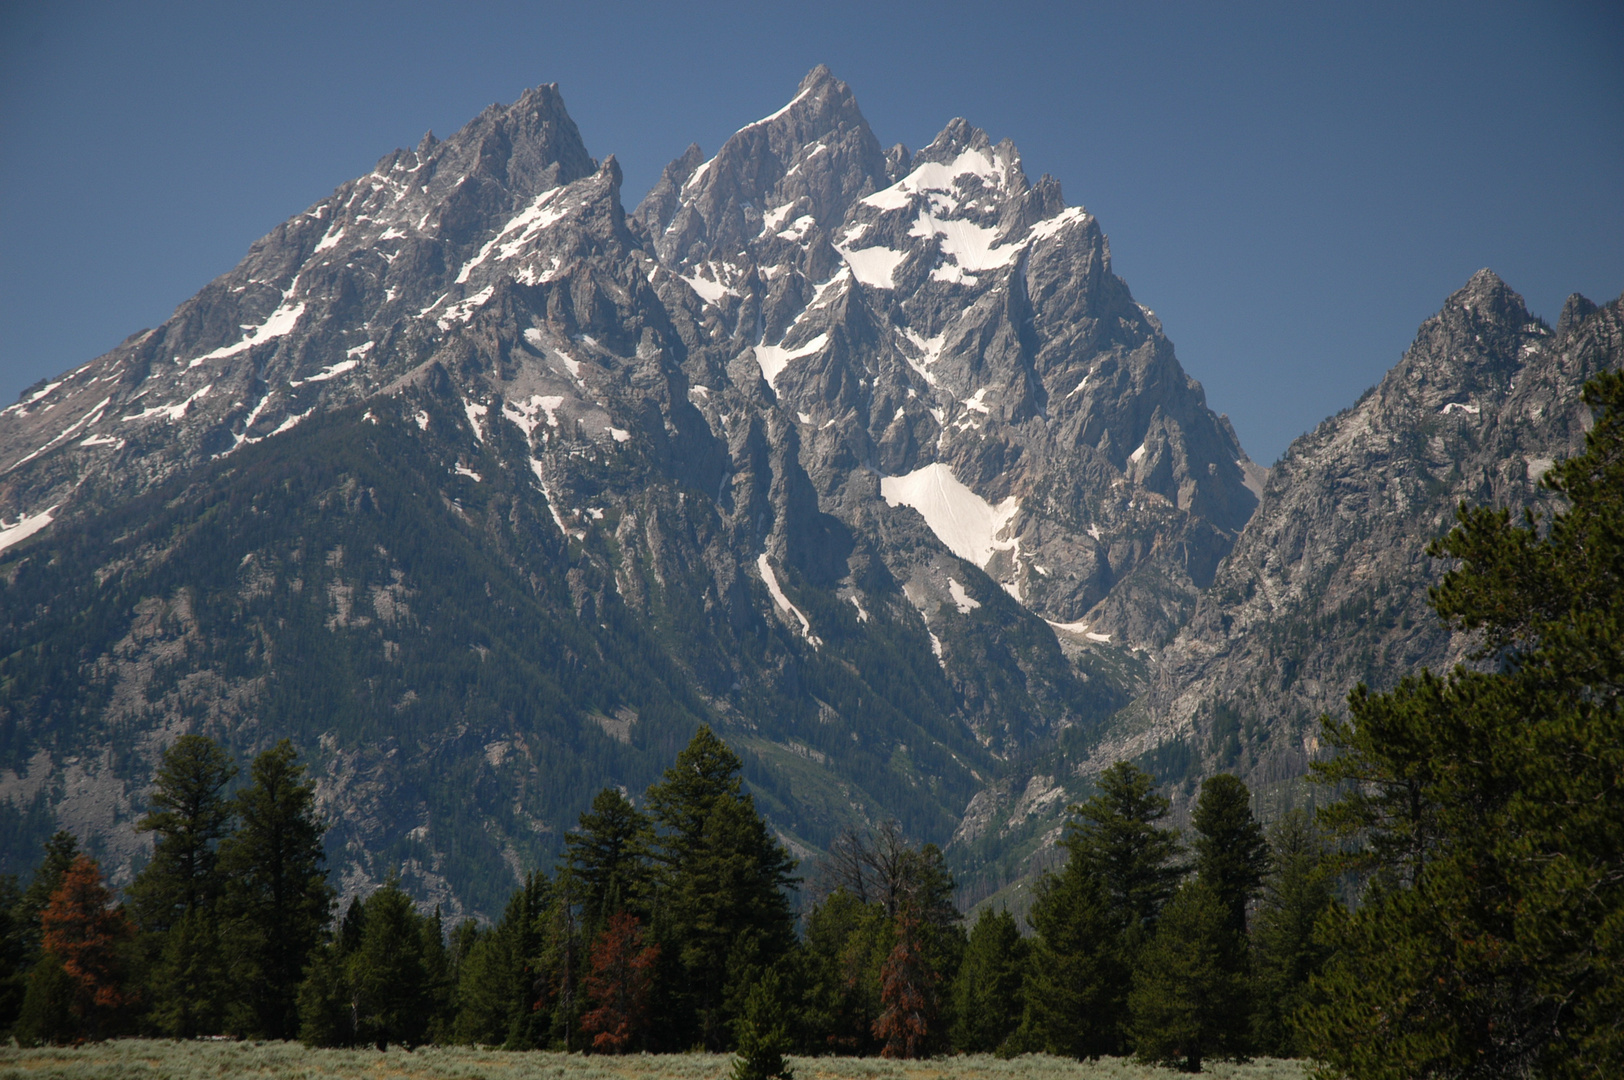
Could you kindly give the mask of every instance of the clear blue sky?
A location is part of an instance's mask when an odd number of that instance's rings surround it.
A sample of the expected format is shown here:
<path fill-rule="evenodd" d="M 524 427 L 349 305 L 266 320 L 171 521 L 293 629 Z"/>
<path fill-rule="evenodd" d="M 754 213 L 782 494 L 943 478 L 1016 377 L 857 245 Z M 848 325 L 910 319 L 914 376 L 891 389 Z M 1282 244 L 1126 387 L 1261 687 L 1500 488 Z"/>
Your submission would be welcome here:
<path fill-rule="evenodd" d="M 1616 3 L 954 3 L 684 4 L 662 3 L 28 3 L 0 0 L 0 400 L 102 353 L 131 332 L 156 324 L 272 227 L 431 128 L 442 135 L 533 84 L 557 81 L 593 155 L 620 158 L 629 208 L 691 139 L 711 153 L 731 131 L 786 102 L 806 69 L 822 61 L 851 85 L 881 142 L 922 146 L 954 115 L 1019 144 L 1029 173 L 1057 175 L 1070 203 L 1087 205 L 1110 235 L 1116 270 L 1162 319 L 1183 361 L 1258 460 L 1272 462 L 1292 438 L 1351 402 L 1397 359 L 1419 323 L 1478 268 L 1493 267 L 1549 321 L 1572 290 L 1604 302 L 1624 292 L 1624 7 Z"/>

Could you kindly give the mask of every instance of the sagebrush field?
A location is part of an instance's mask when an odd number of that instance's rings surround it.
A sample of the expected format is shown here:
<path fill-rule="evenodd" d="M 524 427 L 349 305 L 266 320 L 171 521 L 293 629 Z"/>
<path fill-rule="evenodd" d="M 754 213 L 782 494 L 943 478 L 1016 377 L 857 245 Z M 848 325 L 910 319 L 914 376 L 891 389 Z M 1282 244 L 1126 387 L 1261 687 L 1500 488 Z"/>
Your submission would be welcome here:
<path fill-rule="evenodd" d="M 386 1051 L 308 1049 L 293 1043 L 180 1042 L 157 1040 L 120 1040 L 74 1048 L 0 1049 L 0 1080 L 59 1078 L 66 1080 L 118 1080 L 240 1077 L 255 1080 L 321 1080 L 347 1078 L 374 1080 L 635 1080 L 722 1080 L 730 1072 L 731 1056 L 719 1054 L 596 1056 L 458 1048 L 428 1048 L 410 1052 L 393 1047 Z M 977 1054 L 907 1062 L 870 1058 L 791 1058 L 797 1080 L 1132 1080 L 1181 1074 L 1112 1057 L 1089 1063 L 1042 1055 L 1027 1055 L 1009 1061 Z M 1207 1065 L 1207 1074 L 1227 1080 L 1301 1080 L 1308 1072 L 1304 1062 L 1262 1059 L 1242 1066 L 1219 1061 Z"/>

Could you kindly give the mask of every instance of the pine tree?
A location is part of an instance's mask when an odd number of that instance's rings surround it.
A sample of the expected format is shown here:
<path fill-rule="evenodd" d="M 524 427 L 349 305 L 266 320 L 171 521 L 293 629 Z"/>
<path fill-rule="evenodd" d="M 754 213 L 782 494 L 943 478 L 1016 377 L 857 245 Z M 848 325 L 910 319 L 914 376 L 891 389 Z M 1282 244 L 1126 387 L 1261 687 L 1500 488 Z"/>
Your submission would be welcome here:
<path fill-rule="evenodd" d="M 1203 781 L 1191 821 L 1196 833 L 1196 871 L 1225 908 L 1228 928 L 1238 937 L 1245 936 L 1247 906 L 1256 896 L 1268 867 L 1268 846 L 1261 827 L 1250 810 L 1250 791 L 1238 777 L 1221 773 Z"/>
<path fill-rule="evenodd" d="M 435 1019 L 435 992 L 430 938 L 426 919 L 416 912 L 410 899 L 392 880 L 366 900 L 360 944 L 348 963 L 349 977 L 357 1003 L 356 1041 L 383 1049 L 391 1042 L 412 1047 L 423 1042 Z"/>
<path fill-rule="evenodd" d="M 1042 879 L 1030 918 L 1037 935 L 1026 993 L 1028 1016 L 1023 1025 L 1022 1042 L 1080 1058 L 1122 1053 L 1125 1046 L 1127 991 L 1139 951 L 1149 939 L 1157 919 L 1184 870 L 1175 860 L 1178 834 L 1157 824 L 1168 813 L 1168 800 L 1156 794 L 1154 780 L 1132 764 L 1120 761 L 1099 775 L 1096 794 L 1070 810 L 1075 817 L 1059 844 L 1069 855 L 1062 872 Z"/>
<path fill-rule="evenodd" d="M 122 946 L 133 937 L 133 929 L 122 911 L 112 908 L 113 895 L 104 885 L 98 865 L 82 854 L 63 873 L 42 914 L 42 957 L 31 976 L 18 1030 L 25 1042 L 61 1042 L 105 1038 L 119 1013 L 131 1000 L 124 984 L 126 961 Z"/>
<path fill-rule="evenodd" d="M 229 984 L 221 942 L 219 901 L 226 883 L 218 865 L 218 843 L 227 833 L 233 812 L 222 791 L 237 770 L 219 746 L 204 736 L 184 735 L 166 752 L 156 776 L 150 811 L 137 825 L 138 830 L 156 833 L 153 858 L 127 889 L 151 968 L 151 1017 L 163 1033 L 186 1038 L 222 1031 Z"/>
<path fill-rule="evenodd" d="M 40 917 L 64 875 L 80 854 L 76 837 L 64 830 L 59 830 L 45 841 L 43 856 L 19 902 L 17 919 L 22 940 L 23 955 L 21 962 L 24 966 L 31 966 L 38 957 L 41 941 Z"/>
<path fill-rule="evenodd" d="M 582 1016 L 580 1025 L 583 1032 L 592 1036 L 592 1048 L 597 1051 L 619 1054 L 628 1052 L 646 1037 L 649 1022 L 648 1001 L 660 949 L 658 945 L 644 943 L 641 920 L 624 911 L 613 914 L 595 943 L 590 956 L 590 971 L 583 986 L 594 1007 Z"/>
<path fill-rule="evenodd" d="M 565 835 L 568 865 L 580 888 L 582 916 L 586 933 L 595 937 L 617 910 L 640 911 L 651 881 L 647 860 L 651 824 L 618 789 L 605 788 L 594 798 L 590 810 L 581 814 L 579 830 Z"/>
<path fill-rule="evenodd" d="M 732 1017 L 727 1006 L 731 975 L 748 969 L 771 967 L 794 946 L 793 923 L 786 892 L 793 884 L 794 861 L 768 829 L 739 780 L 740 759 L 707 727 L 702 726 L 662 780 L 649 789 L 647 801 L 658 828 L 653 849 L 659 869 L 658 902 L 664 924 L 660 937 L 671 945 L 682 972 L 694 1019 L 683 1042 L 699 1041 L 716 1050 L 728 1043 Z"/>
<path fill-rule="evenodd" d="M 545 920 L 553 895 L 552 885 L 542 873 L 531 873 L 510 899 L 501 920 L 486 933 L 476 933 L 468 922 L 453 935 L 459 939 L 473 934 L 464 954 L 454 963 L 457 1007 L 452 1036 L 456 1042 L 501 1045 L 509 1049 L 534 1049 L 546 1046 L 549 1037 L 546 1014 L 534 1008 L 540 991 L 538 963 L 544 947 Z"/>
<path fill-rule="evenodd" d="M 45 841 L 43 855 L 26 889 L 10 903 L 10 931 L 5 948 L 11 971 L 4 988 L 7 1010 L 0 1037 L 14 1027 L 22 1038 L 36 1042 L 71 1038 L 74 1029 L 71 1015 L 72 987 L 58 960 L 41 961 L 41 917 L 63 877 L 79 856 L 77 840 L 71 833 L 59 830 Z M 26 1003 L 31 1009 L 27 1016 L 22 1012 Z"/>
<path fill-rule="evenodd" d="M 734 1023 L 734 1030 L 737 1052 L 729 1080 L 794 1080 L 794 1072 L 784 1057 L 791 1044 L 789 1011 L 786 1005 L 789 989 L 776 969 L 768 969 L 751 981 Z"/>
<path fill-rule="evenodd" d="M 540 921 L 540 951 L 534 961 L 534 1011 L 545 1016 L 549 1044 L 570 1051 L 580 1048 L 575 1034 L 582 1003 L 579 989 L 584 952 L 578 915 L 580 888 L 567 868 L 559 873 L 550 903 Z"/>
<path fill-rule="evenodd" d="M 1250 954 L 1247 935 L 1247 908 L 1260 887 L 1267 867 L 1267 843 L 1250 810 L 1250 792 L 1238 778 L 1222 774 L 1204 780 L 1191 818 L 1196 830 L 1196 878 L 1178 891 L 1176 900 L 1165 910 L 1150 944 L 1137 958 L 1129 1002 L 1132 1041 L 1140 1059 L 1198 1070 L 1204 1057 L 1242 1057 L 1250 1051 Z M 1215 906 L 1220 916 L 1214 923 L 1207 907 Z"/>
<path fill-rule="evenodd" d="M 258 756 L 251 767 L 251 783 L 234 800 L 239 826 L 220 846 L 220 867 L 226 878 L 226 947 L 237 1008 L 231 1026 L 241 1035 L 274 1039 L 291 1038 L 299 1028 L 297 994 L 311 956 L 320 943 L 331 912 L 334 892 L 325 877 L 322 838 L 326 826 L 316 816 L 313 785 L 304 779 L 304 771 L 289 740 L 284 740 Z"/>
<path fill-rule="evenodd" d="M 882 1043 L 882 1057 L 910 1059 L 926 1056 L 935 1022 L 938 973 L 928 961 L 921 939 L 921 921 L 911 906 L 904 905 L 895 921 L 895 943 L 881 971 L 881 1013 L 874 1023 L 874 1034 Z"/>
<path fill-rule="evenodd" d="M 1008 911 L 985 909 L 969 934 L 967 947 L 954 984 L 955 1022 L 951 1040 L 956 1051 L 981 1054 L 996 1051 L 1017 1031 L 1024 1009 L 1023 982 L 1029 945 L 1021 935 L 1015 920 Z"/>
<path fill-rule="evenodd" d="M 1199 1073 L 1206 1057 L 1242 1057 L 1248 1032 L 1246 984 L 1232 952 L 1241 945 L 1230 927 L 1231 905 L 1200 877 L 1181 886 L 1162 914 L 1150 943 L 1139 954 L 1129 1000 L 1131 1038 L 1139 1060 Z"/>
<path fill-rule="evenodd" d="M 382 1051 L 392 1042 L 410 1048 L 436 1039 L 443 1029 L 449 989 L 446 983 L 448 968 L 439 913 L 421 916 L 393 878 L 363 901 L 352 901 L 335 939 L 316 953 L 299 993 L 300 1040 L 311 1046 L 373 1045 Z"/>
<path fill-rule="evenodd" d="M 864 1055 L 877 1050 L 873 1030 L 880 1013 L 881 969 L 890 950 L 892 927 L 880 902 L 865 902 L 841 887 L 816 904 L 807 919 L 805 943 L 809 1006 L 808 1026 L 814 1051 Z"/>
<path fill-rule="evenodd" d="M 1543 484 L 1567 498 L 1568 508 L 1545 519 L 1530 512 L 1516 525 L 1505 510 L 1460 508 L 1457 526 L 1431 553 L 1461 560 L 1432 595 L 1434 607 L 1453 629 L 1481 635 L 1480 668 L 1438 677 L 1424 671 L 1382 695 L 1355 688 L 1347 721 L 1324 720 L 1327 741 L 1338 753 L 1315 772 L 1345 795 L 1322 816 L 1340 838 L 1363 845 L 1356 864 L 1368 878 L 1358 911 L 1329 911 L 1323 924 L 1334 951 L 1312 986 L 1318 999 L 1303 1012 L 1307 1045 L 1333 1068 L 1355 1077 L 1485 1075 L 1598 1076 L 1624 1072 L 1624 882 L 1624 738 L 1624 516 L 1624 375 L 1606 372 L 1584 388 L 1596 420 L 1583 453 L 1547 471 Z"/>
<path fill-rule="evenodd" d="M 1301 1057 L 1306 1051 L 1297 1035 L 1295 1019 L 1306 1003 L 1309 980 L 1320 972 L 1327 955 L 1326 947 L 1315 939 L 1315 925 L 1335 904 L 1322 840 L 1308 815 L 1296 810 L 1279 819 L 1269 834 L 1271 865 L 1252 930 L 1254 985 L 1253 1041 L 1257 1053 L 1277 1057 Z"/>
<path fill-rule="evenodd" d="M 13 875 L 0 875 L 0 1040 L 4 1040 L 10 1033 L 20 1012 L 26 988 L 28 970 L 24 962 L 27 955 L 27 944 L 21 907 L 22 894 Z"/>

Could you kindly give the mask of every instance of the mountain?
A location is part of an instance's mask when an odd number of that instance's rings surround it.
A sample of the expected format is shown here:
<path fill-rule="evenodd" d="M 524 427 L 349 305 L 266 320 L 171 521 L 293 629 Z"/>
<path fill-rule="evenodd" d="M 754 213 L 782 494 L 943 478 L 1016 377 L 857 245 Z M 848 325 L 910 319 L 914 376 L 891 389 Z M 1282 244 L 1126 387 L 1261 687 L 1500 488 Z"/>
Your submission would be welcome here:
<path fill-rule="evenodd" d="M 1201 776 L 1235 771 L 1258 793 L 1265 816 L 1313 800 L 1302 779 L 1320 749 L 1318 719 L 1323 714 L 1346 716 L 1346 695 L 1359 682 L 1383 690 L 1424 666 L 1439 672 L 1473 659 L 1475 638 L 1448 633 L 1428 605 L 1428 592 L 1449 566 L 1425 554 L 1429 542 L 1449 531 L 1461 502 L 1549 512 L 1556 498 L 1536 483 L 1554 461 L 1580 451 L 1592 419 L 1579 390 L 1595 373 L 1624 367 L 1624 298 L 1600 308 L 1577 293 L 1569 299 L 1555 330 L 1528 312 L 1522 299 L 1491 271 L 1479 271 L 1424 324 L 1400 361 L 1354 405 L 1295 441 L 1270 471 L 1258 508 L 1172 643 L 1152 656 L 1144 690 L 1106 724 L 1023 775 L 1017 772 L 982 793 L 959 831 L 959 843 L 1001 836 L 1005 878 L 1017 879 L 1041 840 L 1058 834 L 1061 811 L 1100 770 L 1119 759 L 1136 759 L 1171 784 L 1175 815 L 1186 813 Z"/>
<path fill-rule="evenodd" d="M 879 146 L 846 86 L 818 67 L 783 109 L 733 135 L 710 160 L 692 147 L 628 215 L 614 158 L 592 159 L 553 85 L 487 110 L 454 136 L 402 150 L 273 231 L 165 322 L 0 410 L 0 861 L 21 868 L 50 827 L 70 826 L 127 881 L 146 843 L 133 830 L 157 756 L 180 731 L 205 731 L 243 756 L 286 734 L 311 761 L 343 887 L 359 891 L 399 866 L 409 887 L 453 913 L 494 913 L 523 869 L 546 862 L 598 786 L 640 791 L 703 721 L 743 752 L 751 790 L 796 851 L 813 854 L 844 826 L 895 818 L 915 838 L 948 841 L 969 805 L 1061 746 L 1093 744 L 1145 684 L 1147 651 L 1173 640 L 1252 514 L 1264 476 L 1180 366 L 1158 323 L 1112 272 L 1104 232 L 1046 176 L 1031 184 L 1015 149 L 956 119 L 919 153 Z M 960 867 L 972 876 L 987 850 L 963 844 Z"/>

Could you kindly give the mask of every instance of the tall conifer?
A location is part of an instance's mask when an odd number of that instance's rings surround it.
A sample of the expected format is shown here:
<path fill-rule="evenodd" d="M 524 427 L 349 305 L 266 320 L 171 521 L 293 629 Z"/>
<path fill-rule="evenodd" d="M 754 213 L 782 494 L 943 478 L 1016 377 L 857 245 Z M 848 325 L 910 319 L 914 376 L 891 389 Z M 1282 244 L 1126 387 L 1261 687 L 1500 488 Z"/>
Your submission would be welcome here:
<path fill-rule="evenodd" d="M 152 808 L 136 827 L 155 834 L 153 857 L 127 890 L 150 964 L 151 1015 L 161 1032 L 181 1037 L 219 1033 L 224 1027 L 229 985 L 221 942 L 219 902 L 226 883 L 218 864 L 218 845 L 229 829 L 233 811 L 223 792 L 237 768 L 214 740 L 192 734 L 181 736 L 163 756 L 150 800 Z"/>
<path fill-rule="evenodd" d="M 226 894 L 226 943 L 237 1010 L 231 1025 L 241 1034 L 274 1039 L 292 1038 L 298 1031 L 297 993 L 310 958 L 330 919 L 333 891 L 325 876 L 322 836 L 326 828 L 315 812 L 314 787 L 306 779 L 290 741 L 283 740 L 253 761 L 250 785 L 238 793 L 235 804 L 239 827 L 220 844 L 220 865 L 228 883 Z"/>
<path fill-rule="evenodd" d="M 659 870 L 658 902 L 661 940 L 670 943 L 682 970 L 693 1018 L 685 1039 L 722 1050 L 730 1040 L 732 1014 L 728 1004 L 732 978 L 746 971 L 773 966 L 795 943 L 787 891 L 793 884 L 794 861 L 768 829 L 742 785 L 739 758 L 707 727 L 702 726 L 660 782 L 649 788 L 647 801 L 658 828 L 653 847 Z"/>
<path fill-rule="evenodd" d="M 1070 809 L 1074 817 L 1060 843 L 1069 858 L 1063 870 L 1042 880 L 1030 919 L 1037 934 L 1026 993 L 1028 1013 L 1022 1042 L 1080 1058 L 1121 1053 L 1126 1046 L 1127 994 L 1138 953 L 1149 940 L 1157 919 L 1184 870 L 1177 862 L 1177 833 L 1158 824 L 1167 814 L 1169 801 L 1156 793 L 1154 779 L 1131 763 L 1119 762 L 1100 774 L 1095 795 Z"/>
<path fill-rule="evenodd" d="M 1624 602 L 1624 373 L 1608 372 L 1590 382 L 1583 393 L 1596 419 L 1583 453 L 1548 470 L 1541 483 L 1565 497 L 1569 507 L 1547 519 L 1531 513 L 1515 524 L 1506 510 L 1460 508 L 1457 527 L 1431 552 L 1462 561 L 1433 593 L 1433 605 L 1453 629 L 1480 634 L 1482 667 L 1441 678 L 1424 671 L 1382 695 L 1355 688 L 1347 721 L 1324 720 L 1327 741 L 1339 753 L 1314 769 L 1344 795 L 1323 817 L 1346 841 L 1360 843 L 1368 887 L 1357 912 L 1330 911 L 1324 923 L 1335 951 L 1314 984 L 1317 1000 L 1304 1012 L 1309 1045 L 1333 1068 L 1356 1077 L 1435 1075 L 1624 1076 L 1624 858 Z"/>

